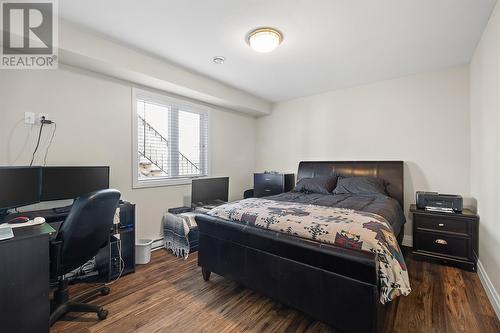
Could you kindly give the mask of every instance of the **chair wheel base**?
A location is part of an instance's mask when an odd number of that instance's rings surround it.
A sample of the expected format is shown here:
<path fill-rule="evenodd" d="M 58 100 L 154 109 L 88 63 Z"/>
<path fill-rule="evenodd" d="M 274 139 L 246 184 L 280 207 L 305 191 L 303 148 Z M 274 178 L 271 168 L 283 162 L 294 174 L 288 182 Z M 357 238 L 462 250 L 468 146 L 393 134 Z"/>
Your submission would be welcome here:
<path fill-rule="evenodd" d="M 102 309 L 98 311 L 97 314 L 99 320 L 103 320 L 107 318 L 108 314 L 108 311 L 104 309 Z"/>
<path fill-rule="evenodd" d="M 67 280 L 61 282 L 58 289 L 54 293 L 54 300 L 51 302 L 50 327 L 60 318 L 70 312 L 87 312 L 96 313 L 99 320 L 103 320 L 107 318 L 109 312 L 101 306 L 89 303 L 87 302 L 97 295 L 107 295 L 111 292 L 109 286 L 102 285 L 87 291 L 72 299 L 69 299 L 69 295 L 67 285 Z"/>
<path fill-rule="evenodd" d="M 105 296 L 109 294 L 110 292 L 110 288 L 108 287 L 104 287 L 100 292 L 102 296 Z"/>

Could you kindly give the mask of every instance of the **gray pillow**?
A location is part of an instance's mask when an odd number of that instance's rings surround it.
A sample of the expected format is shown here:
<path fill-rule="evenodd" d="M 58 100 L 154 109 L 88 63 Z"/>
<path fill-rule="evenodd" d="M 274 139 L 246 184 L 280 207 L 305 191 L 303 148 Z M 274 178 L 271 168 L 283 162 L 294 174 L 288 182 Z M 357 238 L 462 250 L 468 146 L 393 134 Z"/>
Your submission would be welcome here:
<path fill-rule="evenodd" d="M 303 178 L 298 182 L 296 186 L 293 190 L 295 192 L 315 193 L 326 194 L 331 194 L 331 191 L 334 189 L 337 182 L 337 176 L 329 176 L 326 177 Z"/>
<path fill-rule="evenodd" d="M 373 177 L 360 176 L 358 177 L 339 177 L 336 187 L 332 194 L 370 194 L 387 195 L 385 189 L 384 183 L 382 179 Z"/>

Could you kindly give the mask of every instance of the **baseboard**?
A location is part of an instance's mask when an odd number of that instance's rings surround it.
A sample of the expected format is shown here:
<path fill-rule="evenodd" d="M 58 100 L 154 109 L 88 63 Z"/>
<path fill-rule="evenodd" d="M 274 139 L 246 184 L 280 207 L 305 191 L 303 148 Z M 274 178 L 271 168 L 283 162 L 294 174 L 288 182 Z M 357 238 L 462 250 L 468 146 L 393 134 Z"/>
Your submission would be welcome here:
<path fill-rule="evenodd" d="M 478 259 L 477 265 L 477 269 L 480 280 L 482 284 L 498 318 L 500 319 L 500 297 L 497 291 L 493 285 L 481 261 Z"/>
<path fill-rule="evenodd" d="M 163 237 L 161 238 L 155 239 L 152 244 L 152 251 L 153 251 L 164 248 L 164 241 Z"/>
<path fill-rule="evenodd" d="M 412 247 L 413 243 L 413 239 L 412 235 L 404 235 L 404 237 L 402 243 L 403 246 Z"/>

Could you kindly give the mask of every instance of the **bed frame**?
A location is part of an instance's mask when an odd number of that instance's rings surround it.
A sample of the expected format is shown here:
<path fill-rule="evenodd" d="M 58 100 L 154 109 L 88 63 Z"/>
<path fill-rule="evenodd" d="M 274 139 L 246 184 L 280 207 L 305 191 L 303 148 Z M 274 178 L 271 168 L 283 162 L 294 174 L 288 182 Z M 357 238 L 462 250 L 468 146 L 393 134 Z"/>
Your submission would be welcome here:
<path fill-rule="evenodd" d="M 382 309 L 379 299 L 377 267 L 374 254 L 354 249 L 348 249 L 299 238 L 277 232 L 225 221 L 208 215 L 198 215 L 196 219 L 199 229 L 199 244 L 198 265 L 202 267 L 202 272 L 205 282 L 209 280 L 211 272 L 234 280 L 288 306 L 295 308 L 342 331 L 351 332 L 377 332 L 379 314 Z M 336 174 L 344 176 L 371 176 L 380 178 L 385 181 L 388 194 L 395 199 L 403 206 L 403 161 L 362 161 L 352 162 L 343 161 L 339 162 L 300 162 L 297 179 Z M 401 244 L 403 230 L 400 235 L 396 235 Z"/>

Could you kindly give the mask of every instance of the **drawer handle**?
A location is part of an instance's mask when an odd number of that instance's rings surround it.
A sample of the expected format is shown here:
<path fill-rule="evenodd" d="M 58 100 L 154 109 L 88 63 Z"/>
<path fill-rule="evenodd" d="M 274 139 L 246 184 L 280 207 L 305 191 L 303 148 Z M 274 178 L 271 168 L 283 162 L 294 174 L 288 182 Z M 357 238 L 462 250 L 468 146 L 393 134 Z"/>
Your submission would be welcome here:
<path fill-rule="evenodd" d="M 446 240 L 442 239 L 436 239 L 435 242 L 437 244 L 443 245 L 447 245 L 448 244 Z"/>
<path fill-rule="evenodd" d="M 269 189 L 264 190 L 267 192 L 271 192 L 271 190 Z"/>
<path fill-rule="evenodd" d="M 266 178 L 265 177 L 265 181 L 270 181 L 272 179 Z"/>
<path fill-rule="evenodd" d="M 444 223 L 439 223 L 438 226 L 440 227 L 444 227 Z"/>

